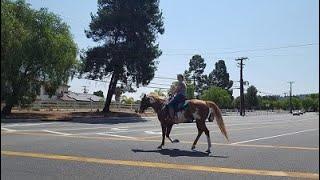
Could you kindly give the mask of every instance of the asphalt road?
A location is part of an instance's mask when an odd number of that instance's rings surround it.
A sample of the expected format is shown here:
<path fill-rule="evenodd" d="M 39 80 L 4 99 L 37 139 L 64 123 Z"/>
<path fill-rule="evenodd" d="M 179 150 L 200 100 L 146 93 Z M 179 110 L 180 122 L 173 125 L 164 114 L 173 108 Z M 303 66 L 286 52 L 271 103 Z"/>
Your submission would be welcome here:
<path fill-rule="evenodd" d="M 319 113 L 307 113 L 300 116 L 293 116 L 289 114 L 279 114 L 241 117 L 237 116 L 223 116 L 230 139 L 229 143 L 225 140 L 215 122 L 207 122 L 213 145 L 211 154 L 205 153 L 207 143 L 205 135 L 201 136 L 195 151 L 190 150 L 193 141 L 197 134 L 195 123 L 187 123 L 174 126 L 171 134 L 172 138 L 180 139 L 180 143 L 172 143 L 167 139 L 163 150 L 156 149 L 161 139 L 160 124 L 156 118 L 139 119 L 135 118 L 81 119 L 77 119 L 72 122 L 56 122 L 11 120 L 1 124 L 1 180 L 28 179 L 78 179 L 150 179 L 154 180 L 173 179 L 293 179 L 319 179 Z"/>

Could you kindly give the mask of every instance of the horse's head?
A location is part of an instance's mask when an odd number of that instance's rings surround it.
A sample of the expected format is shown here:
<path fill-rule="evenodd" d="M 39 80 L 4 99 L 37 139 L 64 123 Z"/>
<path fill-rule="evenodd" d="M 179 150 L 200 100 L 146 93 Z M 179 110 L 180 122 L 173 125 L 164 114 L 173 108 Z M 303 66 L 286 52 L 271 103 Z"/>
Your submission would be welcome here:
<path fill-rule="evenodd" d="M 151 106 L 154 102 L 155 101 L 154 98 L 155 97 L 144 95 L 141 100 L 139 109 L 139 113 L 143 113 L 147 108 L 151 107 Z"/>

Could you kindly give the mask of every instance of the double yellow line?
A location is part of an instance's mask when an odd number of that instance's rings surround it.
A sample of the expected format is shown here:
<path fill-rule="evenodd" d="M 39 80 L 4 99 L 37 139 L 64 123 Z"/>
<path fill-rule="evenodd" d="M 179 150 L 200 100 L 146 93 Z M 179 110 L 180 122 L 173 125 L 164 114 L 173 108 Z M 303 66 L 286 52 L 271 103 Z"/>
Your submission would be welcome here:
<path fill-rule="evenodd" d="M 201 166 L 197 165 L 185 164 L 163 163 L 142 161 L 117 160 L 107 159 L 101 159 L 88 157 L 76 156 L 72 156 L 53 154 L 33 153 L 27 152 L 5 151 L 1 151 L 1 155 L 8 156 L 14 156 L 35 158 L 46 159 L 58 160 L 71 161 L 102 164 L 114 165 L 129 166 L 140 167 L 157 168 L 179 170 L 204 171 L 206 172 L 215 173 L 241 174 L 246 175 L 272 176 L 283 177 L 303 178 L 314 179 L 319 179 L 319 174 L 315 173 L 297 172 L 274 171 L 266 170 L 246 169 L 242 169 L 221 167 Z"/>

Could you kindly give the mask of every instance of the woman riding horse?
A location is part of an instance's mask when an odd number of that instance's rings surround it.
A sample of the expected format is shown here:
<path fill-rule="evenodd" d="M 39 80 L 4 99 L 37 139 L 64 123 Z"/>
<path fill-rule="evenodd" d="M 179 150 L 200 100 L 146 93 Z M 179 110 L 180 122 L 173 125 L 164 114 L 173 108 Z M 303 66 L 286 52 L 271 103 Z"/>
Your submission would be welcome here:
<path fill-rule="evenodd" d="M 209 131 L 205 123 L 206 119 L 209 119 L 209 122 L 212 122 L 214 117 L 215 117 L 220 130 L 228 141 L 228 137 L 225 126 L 223 121 L 221 112 L 219 108 L 214 102 L 209 101 L 205 101 L 195 99 L 187 100 L 188 105 L 187 109 L 183 110 L 179 117 L 179 122 L 185 122 L 189 119 L 196 119 L 196 125 L 198 130 L 198 134 L 193 144 L 191 149 L 195 149 L 196 144 L 203 132 L 207 135 L 208 148 L 206 152 L 210 153 L 211 141 Z M 144 95 L 141 101 L 139 112 L 142 113 L 149 107 L 152 107 L 157 114 L 159 120 L 161 124 L 162 132 L 162 141 L 159 147 L 157 147 L 161 149 L 164 145 L 165 140 L 165 136 L 172 142 L 178 142 L 178 140 L 174 140 L 174 141 L 170 138 L 170 134 L 172 127 L 175 122 L 171 118 L 168 112 L 167 108 L 163 108 L 166 104 L 166 100 L 162 99 L 157 96 L 151 95 Z"/>
<path fill-rule="evenodd" d="M 174 115 L 176 110 L 178 110 L 178 105 L 186 100 L 186 85 L 184 81 L 184 76 L 181 74 L 177 74 L 178 84 L 176 88 L 173 93 L 174 97 L 169 101 L 168 105 L 170 118 L 173 122 L 177 122 L 178 120 L 176 116 Z"/>

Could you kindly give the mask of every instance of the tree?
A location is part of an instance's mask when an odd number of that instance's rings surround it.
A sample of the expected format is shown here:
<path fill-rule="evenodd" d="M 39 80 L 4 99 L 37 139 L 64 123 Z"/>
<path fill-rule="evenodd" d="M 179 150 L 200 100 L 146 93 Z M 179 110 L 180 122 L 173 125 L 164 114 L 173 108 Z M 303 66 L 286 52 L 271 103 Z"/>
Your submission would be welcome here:
<path fill-rule="evenodd" d="M 313 108 L 314 102 L 314 100 L 310 97 L 304 97 L 306 98 L 302 99 L 302 107 L 305 109 L 303 110 L 309 111 Z"/>
<path fill-rule="evenodd" d="M 186 86 L 187 84 L 186 93 L 186 98 L 189 99 L 193 99 L 194 97 L 195 88 L 193 84 L 191 84 L 187 83 Z"/>
<path fill-rule="evenodd" d="M 69 78 L 74 72 L 76 61 L 77 48 L 72 38 L 68 25 L 63 22 L 57 15 L 47 11 L 47 9 L 33 10 L 22 0 L 15 1 L 3 0 L 1 2 L 1 100 L 4 100 L 6 105 L 2 110 L 2 114 L 5 115 L 11 113 L 12 106 L 29 104 L 34 101 L 37 93 L 40 89 L 40 85 L 44 85 L 49 91 L 49 95 L 53 95 L 60 84 L 67 82 Z"/>
<path fill-rule="evenodd" d="M 133 104 L 135 102 L 133 97 L 128 97 L 124 95 L 121 97 L 121 103 L 126 104 Z"/>
<path fill-rule="evenodd" d="M 257 95 L 257 91 L 258 92 L 255 86 L 250 86 L 249 88 L 248 86 L 247 92 L 245 96 L 245 101 L 247 105 L 247 107 L 251 109 L 257 107 L 259 103 Z"/>
<path fill-rule="evenodd" d="M 211 73 L 210 72 L 206 83 L 208 87 L 213 86 L 220 87 L 224 89 L 229 91 L 230 95 L 232 95 L 232 90 L 230 89 L 233 85 L 233 81 L 229 79 L 229 73 L 227 73 L 227 69 L 224 60 L 219 60 L 219 61 L 215 63 L 215 69 L 213 69 Z"/>
<path fill-rule="evenodd" d="M 97 96 L 104 98 L 102 97 L 104 97 L 103 93 L 104 92 L 100 90 L 92 93 Z"/>
<path fill-rule="evenodd" d="M 115 93 L 114 91 L 115 96 L 115 100 L 118 104 L 120 101 L 121 95 L 125 92 L 124 89 L 124 87 L 123 86 L 119 86 L 115 88 Z"/>
<path fill-rule="evenodd" d="M 164 90 L 160 89 L 155 89 L 154 91 L 149 94 L 153 94 L 161 97 L 165 97 L 166 95 Z"/>
<path fill-rule="evenodd" d="M 86 77 L 90 79 L 101 79 L 106 76 L 111 78 L 103 112 L 109 112 L 111 100 L 115 90 L 118 81 L 131 86 L 134 82 L 138 88 L 141 85 L 147 85 L 153 78 L 157 63 L 155 59 L 162 55 L 159 46 L 156 42 L 157 34 L 164 34 L 162 13 L 159 9 L 159 0 L 141 0 L 137 1 L 123 0 L 99 0 L 97 14 L 91 16 L 91 22 L 89 26 L 89 30 L 84 31 L 88 38 L 92 38 L 96 42 L 103 44 L 89 49 L 81 55 L 83 66 L 82 73 L 87 73 Z"/>
<path fill-rule="evenodd" d="M 203 75 L 205 67 L 206 67 L 206 63 L 205 63 L 203 58 L 199 55 L 193 55 L 189 62 L 189 70 L 184 72 L 184 76 L 186 77 L 186 81 L 195 84 L 195 92 L 197 92 L 197 94 L 200 94 L 203 89 L 206 77 L 207 76 Z"/>
<path fill-rule="evenodd" d="M 291 99 L 292 103 L 293 109 L 301 109 L 302 105 L 302 103 L 301 99 L 300 99 L 297 97 L 292 97 L 292 101 Z"/>
<path fill-rule="evenodd" d="M 231 106 L 231 102 L 232 102 L 231 98 L 228 92 L 225 90 L 221 88 L 217 87 L 212 87 L 207 90 L 204 90 L 201 96 L 202 101 L 203 100 L 207 100 L 215 102 L 221 108 L 229 108 Z"/>
<path fill-rule="evenodd" d="M 233 98 L 232 104 L 233 108 L 235 108 L 239 109 L 240 107 L 240 96 L 236 97 L 234 100 Z"/>
<path fill-rule="evenodd" d="M 312 100 L 313 101 L 311 109 L 313 111 L 319 111 L 319 93 L 314 93 L 316 94 L 311 94 L 306 97 L 310 97 Z"/>

